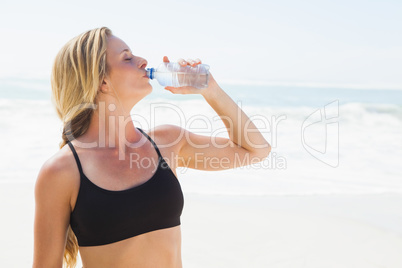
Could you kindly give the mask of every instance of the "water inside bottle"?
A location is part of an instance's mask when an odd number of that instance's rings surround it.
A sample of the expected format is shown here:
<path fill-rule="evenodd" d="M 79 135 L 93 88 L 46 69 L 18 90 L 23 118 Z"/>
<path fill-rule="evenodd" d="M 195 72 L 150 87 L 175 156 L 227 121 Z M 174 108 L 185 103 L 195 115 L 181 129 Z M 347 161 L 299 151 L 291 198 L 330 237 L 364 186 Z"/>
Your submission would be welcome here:
<path fill-rule="evenodd" d="M 173 73 L 173 81 L 177 83 L 176 87 L 185 86 L 190 86 L 195 87 L 200 89 L 202 88 L 206 88 L 208 85 L 208 73 L 204 74 L 191 73 L 179 72 L 175 72 L 177 73 Z"/>
<path fill-rule="evenodd" d="M 162 86 L 171 86 L 175 87 L 190 86 L 195 87 L 200 89 L 205 88 L 208 86 L 208 77 L 209 73 L 203 74 L 192 73 L 184 72 L 158 72 L 159 81 L 161 82 Z"/>

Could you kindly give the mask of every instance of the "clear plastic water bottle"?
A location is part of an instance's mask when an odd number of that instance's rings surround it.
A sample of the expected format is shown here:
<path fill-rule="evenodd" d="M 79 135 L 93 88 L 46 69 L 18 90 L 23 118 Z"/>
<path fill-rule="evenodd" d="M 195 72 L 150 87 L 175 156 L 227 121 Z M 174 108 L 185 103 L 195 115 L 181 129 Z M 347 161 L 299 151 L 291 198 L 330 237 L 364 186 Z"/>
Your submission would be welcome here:
<path fill-rule="evenodd" d="M 209 65 L 203 64 L 198 64 L 197 66 L 193 67 L 189 65 L 183 66 L 176 62 L 164 62 L 157 68 L 147 68 L 147 76 L 151 79 L 156 79 L 160 85 L 165 86 L 179 87 L 186 86 L 191 86 L 200 89 L 208 87 L 209 75 Z"/>

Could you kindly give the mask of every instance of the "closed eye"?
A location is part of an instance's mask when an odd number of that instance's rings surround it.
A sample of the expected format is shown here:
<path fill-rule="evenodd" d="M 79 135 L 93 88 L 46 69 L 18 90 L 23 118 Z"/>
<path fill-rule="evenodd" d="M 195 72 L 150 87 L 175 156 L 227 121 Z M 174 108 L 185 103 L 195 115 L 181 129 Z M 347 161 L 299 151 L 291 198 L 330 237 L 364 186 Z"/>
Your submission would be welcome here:
<path fill-rule="evenodd" d="M 131 61 L 133 59 L 131 58 L 128 58 L 124 60 L 128 61 Z"/>

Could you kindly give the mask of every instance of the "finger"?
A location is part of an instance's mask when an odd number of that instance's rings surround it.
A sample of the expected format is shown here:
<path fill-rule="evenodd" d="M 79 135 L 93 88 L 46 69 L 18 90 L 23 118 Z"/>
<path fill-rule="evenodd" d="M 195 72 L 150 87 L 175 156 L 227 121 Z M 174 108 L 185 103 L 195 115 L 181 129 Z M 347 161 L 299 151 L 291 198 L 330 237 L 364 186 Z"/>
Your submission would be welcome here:
<path fill-rule="evenodd" d="M 167 56 L 164 56 L 163 58 L 163 62 L 170 62 Z"/>
<path fill-rule="evenodd" d="M 194 88 L 188 86 L 180 87 L 176 87 L 166 86 L 165 89 L 170 91 L 171 93 L 176 94 L 192 94 L 190 93 L 194 92 Z"/>
<path fill-rule="evenodd" d="M 178 62 L 181 66 L 186 66 L 188 64 L 184 59 L 180 58 L 179 57 Z"/>
<path fill-rule="evenodd" d="M 195 67 L 196 66 L 200 64 L 201 64 L 201 60 L 198 58 L 194 60 L 190 59 L 187 60 L 191 66 Z"/>
<path fill-rule="evenodd" d="M 195 66 L 197 65 L 196 61 L 192 59 L 187 59 L 188 64 L 194 67 Z"/>
<path fill-rule="evenodd" d="M 179 87 L 174 87 L 168 86 L 164 88 L 174 94 L 183 94 L 183 89 Z"/>

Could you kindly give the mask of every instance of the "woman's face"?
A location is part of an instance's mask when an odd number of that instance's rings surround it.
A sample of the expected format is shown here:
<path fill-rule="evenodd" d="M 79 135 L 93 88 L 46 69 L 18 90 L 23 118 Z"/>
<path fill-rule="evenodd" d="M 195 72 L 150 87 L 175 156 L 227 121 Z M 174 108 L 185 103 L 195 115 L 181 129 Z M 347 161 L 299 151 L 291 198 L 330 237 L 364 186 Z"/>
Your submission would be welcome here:
<path fill-rule="evenodd" d="M 108 44 L 106 52 L 106 56 L 108 68 L 108 75 L 107 79 L 109 82 L 110 89 L 113 94 L 117 93 L 118 97 L 121 101 L 125 102 L 124 106 L 128 105 L 132 105 L 138 102 L 152 91 L 152 87 L 149 83 L 145 68 L 147 65 L 147 61 L 140 57 L 133 55 L 129 47 L 120 39 L 114 36 L 110 36 L 108 39 Z"/>

